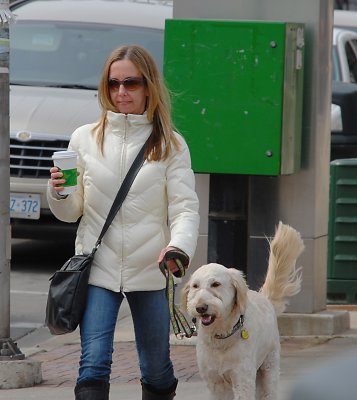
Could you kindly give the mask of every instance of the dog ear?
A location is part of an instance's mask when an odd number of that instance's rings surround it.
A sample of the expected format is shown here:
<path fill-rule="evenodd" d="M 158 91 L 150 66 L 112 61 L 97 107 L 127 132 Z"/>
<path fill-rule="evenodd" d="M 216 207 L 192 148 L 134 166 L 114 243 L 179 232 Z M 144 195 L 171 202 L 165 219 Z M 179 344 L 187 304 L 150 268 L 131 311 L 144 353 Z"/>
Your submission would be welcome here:
<path fill-rule="evenodd" d="M 187 299 L 190 287 L 190 283 L 188 281 L 184 286 L 181 291 L 181 308 L 186 311 L 187 311 Z"/>
<path fill-rule="evenodd" d="M 233 286 L 234 287 L 236 292 L 235 301 L 235 305 L 240 308 L 240 313 L 243 314 L 245 313 L 246 303 L 247 299 L 248 287 L 246 283 L 246 281 L 242 272 L 241 271 L 234 268 L 228 268 L 229 273 L 230 273 Z"/>

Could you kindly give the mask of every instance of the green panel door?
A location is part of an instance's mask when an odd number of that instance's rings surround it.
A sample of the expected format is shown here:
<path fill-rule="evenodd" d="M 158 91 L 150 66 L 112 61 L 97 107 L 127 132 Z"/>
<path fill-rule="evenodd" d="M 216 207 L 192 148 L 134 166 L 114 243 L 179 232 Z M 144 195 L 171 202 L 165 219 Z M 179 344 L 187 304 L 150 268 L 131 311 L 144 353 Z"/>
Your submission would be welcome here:
<path fill-rule="evenodd" d="M 286 23 L 194 20 L 167 20 L 165 31 L 164 76 L 173 96 L 173 115 L 176 126 L 186 139 L 190 147 L 194 171 L 202 173 L 228 173 L 278 175 L 281 168 L 285 57 L 286 43 Z"/>

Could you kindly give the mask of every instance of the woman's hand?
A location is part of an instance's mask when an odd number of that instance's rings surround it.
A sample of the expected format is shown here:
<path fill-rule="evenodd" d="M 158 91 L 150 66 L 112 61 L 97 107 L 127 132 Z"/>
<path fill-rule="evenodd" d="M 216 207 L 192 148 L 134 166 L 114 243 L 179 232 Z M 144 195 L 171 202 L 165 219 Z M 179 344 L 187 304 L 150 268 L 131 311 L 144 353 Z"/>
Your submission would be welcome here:
<path fill-rule="evenodd" d="M 50 170 L 50 175 L 51 173 L 50 180 L 52 185 L 58 194 L 60 194 L 60 192 L 64 190 L 64 187 L 63 186 L 66 181 L 67 180 L 63 179 L 63 173 L 57 168 L 59 167 L 52 167 Z M 81 175 L 80 174 L 77 170 L 77 176 Z"/>
<path fill-rule="evenodd" d="M 185 252 L 180 249 L 176 247 L 169 246 L 161 250 L 160 255 L 158 260 L 159 264 L 164 260 L 167 268 L 167 269 L 171 271 L 176 277 L 183 277 L 187 268 L 189 264 L 189 256 Z"/>
<path fill-rule="evenodd" d="M 57 168 L 59 167 L 52 167 L 50 170 L 50 181 L 52 185 L 58 194 L 60 194 L 60 192 L 64 190 L 63 184 L 66 182 L 64 178 L 63 180 L 63 173 Z"/>
<path fill-rule="evenodd" d="M 176 262 L 172 259 L 167 259 L 169 260 L 165 260 L 167 267 L 172 273 L 179 271 L 179 269 L 177 266 Z M 158 261 L 159 264 L 164 260 L 165 256 L 165 255 L 169 250 L 173 250 L 177 249 L 174 247 L 170 247 L 170 246 L 162 249 L 159 256 Z"/>

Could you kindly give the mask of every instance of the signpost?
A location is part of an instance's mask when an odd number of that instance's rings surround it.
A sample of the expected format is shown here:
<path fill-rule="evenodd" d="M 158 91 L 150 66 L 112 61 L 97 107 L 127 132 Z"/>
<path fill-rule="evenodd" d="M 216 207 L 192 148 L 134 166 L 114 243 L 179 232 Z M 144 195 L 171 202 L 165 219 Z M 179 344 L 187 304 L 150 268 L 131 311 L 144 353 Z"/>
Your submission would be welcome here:
<path fill-rule="evenodd" d="M 13 18 L 9 8 L 9 2 L 4 0 L 0 0 L 0 360 L 19 360 L 25 357 L 17 347 L 10 337 L 10 269 L 11 237 L 9 209 L 9 191 L 10 181 L 9 172 L 10 168 L 9 155 L 9 47 L 9 23 L 11 23 Z"/>
<path fill-rule="evenodd" d="M 22 388 L 32 386 L 42 381 L 41 362 L 26 359 L 24 355 L 10 337 L 10 276 L 11 242 L 10 207 L 10 185 L 9 130 L 9 56 L 10 50 L 9 29 L 9 25 L 12 21 L 13 17 L 9 9 L 9 0 L 0 0 L 0 388 L 5 389 Z"/>

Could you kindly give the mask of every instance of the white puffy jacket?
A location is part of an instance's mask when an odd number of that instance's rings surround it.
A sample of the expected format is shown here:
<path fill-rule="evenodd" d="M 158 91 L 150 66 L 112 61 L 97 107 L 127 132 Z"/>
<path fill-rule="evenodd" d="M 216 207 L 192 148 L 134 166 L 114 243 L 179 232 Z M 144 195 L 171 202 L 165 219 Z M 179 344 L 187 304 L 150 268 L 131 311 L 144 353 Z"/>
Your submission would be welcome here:
<path fill-rule="evenodd" d="M 120 210 L 106 233 L 94 259 L 90 277 L 91 284 L 117 292 L 156 290 L 165 288 L 165 279 L 158 266 L 157 260 L 162 248 L 169 246 L 180 248 L 192 258 L 196 247 L 199 223 L 198 200 L 195 190 L 195 184 L 188 147 L 183 138 L 177 134 L 181 147 L 180 151 L 173 150 L 172 154 L 167 160 L 158 162 L 145 162 L 138 174 Z M 51 210 L 58 219 L 68 222 L 76 222 L 81 216 L 76 239 L 76 254 L 88 254 L 95 244 L 120 185 L 141 147 L 151 133 L 152 124 L 148 122 L 146 115 L 127 115 L 108 112 L 108 124 L 106 129 L 103 155 L 99 151 L 95 137 L 91 132 L 93 124 L 85 125 L 77 129 L 71 137 L 69 149 L 78 152 L 78 190 L 64 199 L 59 199 L 49 183 L 47 195 Z"/>

